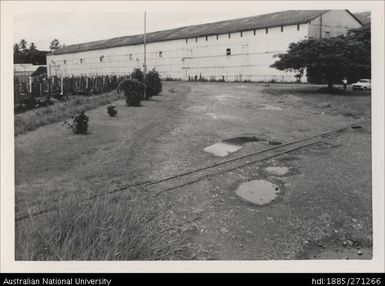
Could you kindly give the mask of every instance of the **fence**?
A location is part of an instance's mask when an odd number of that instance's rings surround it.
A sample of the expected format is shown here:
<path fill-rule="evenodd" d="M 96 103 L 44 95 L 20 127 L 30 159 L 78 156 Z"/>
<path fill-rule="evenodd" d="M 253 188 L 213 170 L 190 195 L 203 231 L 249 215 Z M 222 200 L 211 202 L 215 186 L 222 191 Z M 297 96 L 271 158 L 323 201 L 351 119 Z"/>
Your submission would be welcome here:
<path fill-rule="evenodd" d="M 14 76 L 14 101 L 16 109 L 25 108 L 31 108 L 48 102 L 52 97 L 58 99 L 68 98 L 70 96 L 82 95 L 87 96 L 100 94 L 105 92 L 109 92 L 117 88 L 118 84 L 125 76 L 112 76 L 107 75 L 103 76 L 96 76 L 88 77 L 84 76 L 78 77 L 53 77 L 49 78 L 45 77 L 30 77 L 27 79 L 22 79 Z"/>

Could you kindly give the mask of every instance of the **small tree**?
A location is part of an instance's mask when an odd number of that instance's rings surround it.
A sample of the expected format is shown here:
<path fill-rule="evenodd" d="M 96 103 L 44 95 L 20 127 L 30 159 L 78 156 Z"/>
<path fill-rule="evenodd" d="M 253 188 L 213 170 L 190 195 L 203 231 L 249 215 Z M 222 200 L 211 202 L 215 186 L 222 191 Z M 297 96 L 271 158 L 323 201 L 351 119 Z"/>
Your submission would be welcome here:
<path fill-rule="evenodd" d="M 128 106 L 140 106 L 143 99 L 144 86 L 143 83 L 135 79 L 124 79 L 119 83 L 118 90 L 123 90 L 124 92 L 124 97 L 126 102 Z"/>

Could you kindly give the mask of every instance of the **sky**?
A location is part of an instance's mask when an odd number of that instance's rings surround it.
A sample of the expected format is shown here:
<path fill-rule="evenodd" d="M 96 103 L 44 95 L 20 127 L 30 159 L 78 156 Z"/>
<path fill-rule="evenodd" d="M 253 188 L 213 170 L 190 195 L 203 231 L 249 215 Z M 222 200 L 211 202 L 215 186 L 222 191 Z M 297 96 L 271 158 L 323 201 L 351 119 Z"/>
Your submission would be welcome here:
<path fill-rule="evenodd" d="M 256 1 L 237 2 L 231 1 L 212 1 L 196 2 L 180 1 L 168 2 L 164 1 L 150 2 L 120 2 L 115 5 L 100 1 L 93 1 L 79 2 L 85 5 L 77 5 L 72 2 L 65 3 L 53 1 L 54 7 L 46 2 L 40 5 L 35 5 L 28 8 L 28 4 L 19 7 L 13 18 L 13 42 L 16 43 L 25 38 L 29 44 L 33 41 L 39 50 L 48 50 L 50 42 L 56 38 L 67 45 L 143 33 L 144 10 L 147 14 L 147 32 L 157 31 L 171 28 L 251 16 L 290 9 L 326 9 L 319 6 L 315 7 L 303 6 L 299 7 L 276 5 L 278 2 L 268 5 L 264 2 Z M 368 10 L 356 5 L 356 7 L 345 7 L 354 13 Z"/>

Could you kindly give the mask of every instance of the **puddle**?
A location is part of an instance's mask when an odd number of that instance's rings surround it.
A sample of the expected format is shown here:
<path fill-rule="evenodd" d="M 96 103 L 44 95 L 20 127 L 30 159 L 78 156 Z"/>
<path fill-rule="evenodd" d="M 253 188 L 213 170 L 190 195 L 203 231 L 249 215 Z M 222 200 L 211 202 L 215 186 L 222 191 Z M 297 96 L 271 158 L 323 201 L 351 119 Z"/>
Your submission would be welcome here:
<path fill-rule="evenodd" d="M 244 146 L 240 145 L 235 145 L 223 143 L 217 143 L 215 144 L 214 144 L 205 148 L 204 151 L 215 155 L 220 157 L 224 157 L 230 154 L 239 150 Z"/>
<path fill-rule="evenodd" d="M 264 141 L 266 139 L 260 138 L 258 138 L 254 136 L 239 136 L 241 137 L 236 137 L 222 140 L 222 142 L 227 143 L 225 144 L 239 145 L 243 145 L 247 143 L 254 142 Z"/>
<path fill-rule="evenodd" d="M 254 181 L 245 182 L 240 185 L 236 191 L 236 194 L 247 201 L 259 205 L 264 205 L 269 203 L 273 201 L 277 196 L 279 192 L 279 187 L 267 181 L 263 180 L 252 180 Z"/>
<path fill-rule="evenodd" d="M 285 175 L 289 170 L 287 167 L 269 167 L 265 168 L 265 171 L 271 174 L 279 176 Z"/>
<path fill-rule="evenodd" d="M 355 125 L 350 127 L 353 129 L 362 129 L 363 127 L 359 125 Z"/>
<path fill-rule="evenodd" d="M 204 151 L 207 152 L 211 153 L 217 156 L 224 157 L 243 148 L 243 145 L 247 143 L 258 142 L 262 142 L 268 145 L 280 145 L 281 143 L 282 142 L 266 140 L 268 139 L 252 136 L 241 136 L 239 137 L 235 137 L 222 140 L 222 142 L 211 145 L 205 148 Z"/>

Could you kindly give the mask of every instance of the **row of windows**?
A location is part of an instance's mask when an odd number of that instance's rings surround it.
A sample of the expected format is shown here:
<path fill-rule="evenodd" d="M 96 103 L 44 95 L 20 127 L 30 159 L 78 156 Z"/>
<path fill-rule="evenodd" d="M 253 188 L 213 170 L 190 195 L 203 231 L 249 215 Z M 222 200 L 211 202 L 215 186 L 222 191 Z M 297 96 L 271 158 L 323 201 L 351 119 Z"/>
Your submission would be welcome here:
<path fill-rule="evenodd" d="M 269 28 L 265 28 L 265 34 L 268 34 L 269 32 Z M 300 24 L 297 24 L 297 31 L 300 31 Z M 284 26 L 282 25 L 280 27 L 282 33 L 284 30 Z M 253 31 L 254 37 L 256 34 L 256 29 L 254 29 Z M 240 37 L 243 37 L 243 31 L 240 32 Z M 230 40 L 231 36 L 231 33 L 228 33 L 228 37 Z M 219 38 L 219 34 L 216 35 L 216 40 L 220 39 Z M 187 37 L 185 40 L 187 45 L 189 39 Z M 206 41 L 208 41 L 208 35 L 206 35 L 205 38 Z M 195 42 L 198 42 L 198 37 L 195 37 Z"/>
<path fill-rule="evenodd" d="M 99 61 L 102 62 L 104 61 L 104 57 L 103 55 L 99 57 Z M 163 52 L 161 51 L 159 51 L 158 54 L 159 57 L 163 57 Z M 133 56 L 134 55 L 130 54 L 128 55 L 130 60 L 133 60 Z M 84 63 L 83 62 L 83 60 L 81 57 L 79 60 L 80 64 Z M 67 60 L 63 60 L 63 63 L 66 64 L 67 64 Z"/>

